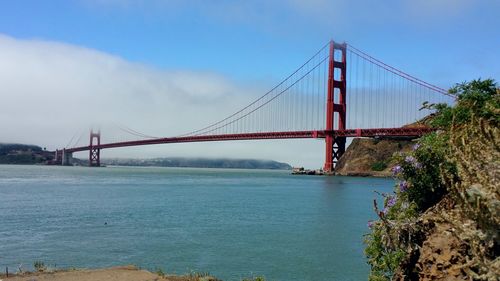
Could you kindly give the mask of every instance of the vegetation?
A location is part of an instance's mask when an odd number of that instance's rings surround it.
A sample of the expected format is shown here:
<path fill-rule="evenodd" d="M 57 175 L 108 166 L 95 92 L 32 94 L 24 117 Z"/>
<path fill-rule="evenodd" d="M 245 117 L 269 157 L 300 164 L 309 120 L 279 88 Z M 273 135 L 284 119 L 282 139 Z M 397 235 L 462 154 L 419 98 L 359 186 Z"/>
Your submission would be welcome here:
<path fill-rule="evenodd" d="M 246 278 L 241 281 L 265 281 L 265 278 L 263 277 L 253 277 L 251 278 Z"/>
<path fill-rule="evenodd" d="M 165 272 L 164 272 L 162 268 L 156 268 L 155 271 L 156 274 L 163 279 L 164 278 L 168 278 L 166 279 L 170 280 L 169 278 L 176 280 L 191 281 L 222 281 L 212 276 L 211 276 L 209 272 L 200 272 L 192 271 L 187 274 L 183 276 L 179 276 L 169 275 Z"/>
<path fill-rule="evenodd" d="M 43 163 L 53 158 L 53 153 L 47 151 L 38 146 L 33 145 L 15 144 L 10 144 L 0 143 L 0 164 L 32 164 Z"/>
<path fill-rule="evenodd" d="M 219 159 L 197 158 L 186 158 L 172 157 L 170 158 L 138 159 L 101 159 L 101 162 L 106 165 L 135 166 L 148 166 L 171 167 L 181 167 L 204 168 L 231 168 L 254 169 L 275 169 L 290 170 L 291 166 L 287 164 L 270 160 L 239 159 Z"/>
<path fill-rule="evenodd" d="M 222 281 L 212 276 L 211 276 L 209 272 L 200 272 L 192 271 L 185 276 L 181 276 L 181 278 L 184 278 L 191 281 Z M 244 278 L 242 281 L 265 281 L 264 277 L 257 276 L 257 277 Z M 156 274 L 162 278 L 167 277 L 167 275 L 161 268 L 157 268 L 156 270 Z"/>
<path fill-rule="evenodd" d="M 0 143 L 0 155 L 5 155 L 11 152 L 12 151 L 19 150 L 23 151 L 24 150 L 31 150 L 37 152 L 43 151 L 42 150 L 42 148 L 38 146 L 32 145 L 16 144 L 12 144 Z"/>
<path fill-rule="evenodd" d="M 32 280 L 30 277 L 43 276 L 40 273 L 49 274 L 44 276 L 49 276 L 48 279 L 61 280 L 81 280 L 79 279 L 91 280 L 90 276 L 97 276 L 98 280 L 101 280 L 103 275 L 106 278 L 116 279 L 116 276 L 124 276 L 118 272 L 121 271 L 141 271 L 141 268 L 131 265 L 92 270 L 84 269 L 78 269 L 74 267 L 56 270 L 56 265 L 48 266 L 45 262 L 38 260 L 33 263 L 34 271 L 28 271 L 21 265 L 19 265 L 17 272 L 8 274 L 11 276 L 24 276 L 28 280 Z M 154 280 L 191 281 L 223 281 L 212 276 L 207 272 L 201 272 L 191 271 L 183 275 L 167 274 L 163 269 L 158 267 L 153 272 L 160 277 Z M 68 275 L 64 276 L 64 274 L 73 271 L 77 273 L 74 275 Z M 6 274 L 0 273 L 0 277 L 7 277 Z M 254 281 L 266 281 L 262 278 Z M 149 272 L 145 271 L 145 276 L 147 276 Z M 64 273 L 59 277 L 58 273 Z M 41 279 L 45 280 L 46 277 Z M 250 280 L 255 280 L 253 279 L 247 279 Z"/>
<path fill-rule="evenodd" d="M 41 272 L 43 272 L 47 270 L 47 266 L 45 265 L 43 261 L 35 261 L 33 265 L 36 271 Z"/>
<path fill-rule="evenodd" d="M 165 277 L 165 273 L 164 272 L 161 268 L 157 268 L 155 271 L 156 274 L 161 277 Z"/>
<path fill-rule="evenodd" d="M 376 139 L 358 138 L 354 138 L 337 164 L 335 168 L 335 173 L 339 175 L 358 176 L 381 176 L 386 177 L 391 176 L 391 172 L 389 168 L 395 165 L 395 160 L 391 157 L 397 152 L 410 150 L 414 143 L 413 141 L 405 139 L 383 138 Z"/>
<path fill-rule="evenodd" d="M 191 271 L 188 275 L 189 277 L 197 280 L 201 278 L 202 278 L 208 277 L 213 278 L 211 277 L 209 272 L 201 272 Z M 215 281 L 215 279 L 213 280 Z"/>
<path fill-rule="evenodd" d="M 411 152 L 395 156 L 397 164 L 392 170 L 394 175 L 399 181 L 392 194 L 382 194 L 384 197 L 383 208 L 374 203 L 374 208 L 380 220 L 369 222 L 371 233 L 366 236 L 366 253 L 371 269 L 370 280 L 391 280 L 402 265 L 415 264 L 419 257 L 421 248 L 428 226 L 419 219 L 424 213 L 433 211 L 440 214 L 439 222 L 448 224 L 456 237 L 467 245 L 467 263 L 460 266 L 460 271 L 475 280 L 493 280 L 500 272 L 498 226 L 499 228 L 500 196 L 498 190 L 498 162 L 500 158 L 500 135 L 498 127 L 500 120 L 500 91 L 493 80 L 489 79 L 458 84 L 448 92 L 456 97 L 456 104 L 452 106 L 445 104 L 424 104 L 423 108 L 436 110 L 433 116 L 426 121 L 431 126 L 439 130 L 420 139 Z M 439 213 L 438 202 L 449 199 L 448 210 Z M 404 274 L 407 278 L 416 272 L 410 269 Z"/>
<path fill-rule="evenodd" d="M 381 171 L 385 170 L 388 166 L 386 162 L 384 161 L 378 161 L 374 163 L 371 166 L 371 170 L 376 171 Z"/>

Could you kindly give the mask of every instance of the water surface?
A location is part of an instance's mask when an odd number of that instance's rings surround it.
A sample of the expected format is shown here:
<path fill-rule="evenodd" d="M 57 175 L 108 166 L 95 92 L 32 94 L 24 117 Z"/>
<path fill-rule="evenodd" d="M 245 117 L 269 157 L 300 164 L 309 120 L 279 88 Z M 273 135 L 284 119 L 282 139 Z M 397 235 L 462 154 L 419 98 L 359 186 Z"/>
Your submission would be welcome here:
<path fill-rule="evenodd" d="M 254 275 L 263 275 L 269 280 L 366 280 L 369 269 L 363 254 L 363 234 L 368 232 L 367 221 L 374 218 L 372 201 L 376 195 L 373 191 L 390 192 L 394 181 L 387 179 L 344 177 L 293 176 L 283 171 L 120 167 L 93 168 L 81 167 L 23 166 L 0 165 L 0 267 L 16 268 L 21 264 L 29 268 L 36 259 L 58 267 L 106 267 L 116 265 L 133 264 L 150 269 L 160 268 L 169 273 L 183 273 L 193 271 L 208 272 L 225 280 L 235 280 Z"/>

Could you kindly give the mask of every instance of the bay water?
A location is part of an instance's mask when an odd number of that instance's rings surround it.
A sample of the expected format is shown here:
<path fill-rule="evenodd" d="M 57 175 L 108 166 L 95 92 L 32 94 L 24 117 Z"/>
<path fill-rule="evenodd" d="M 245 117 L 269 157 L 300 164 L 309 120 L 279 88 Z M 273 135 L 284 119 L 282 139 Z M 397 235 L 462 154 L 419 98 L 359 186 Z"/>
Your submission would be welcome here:
<path fill-rule="evenodd" d="M 390 192 L 394 184 L 393 179 L 351 177 L 301 176 L 290 175 L 290 171 L 140 167 L 108 167 L 98 168 L 76 167 L 0 165 L 0 271 L 7 266 L 14 272 L 20 266 L 31 269 L 34 261 L 42 261 L 47 265 L 58 268 L 97 268 L 130 264 L 154 271 L 159 268 L 168 273 L 208 272 L 224 280 L 240 280 L 245 277 L 263 276 L 268 280 L 366 280 L 369 270 L 364 254 L 363 235 L 369 232 L 367 222 L 376 217 L 373 208 L 373 201 L 378 195 L 373 191 Z"/>

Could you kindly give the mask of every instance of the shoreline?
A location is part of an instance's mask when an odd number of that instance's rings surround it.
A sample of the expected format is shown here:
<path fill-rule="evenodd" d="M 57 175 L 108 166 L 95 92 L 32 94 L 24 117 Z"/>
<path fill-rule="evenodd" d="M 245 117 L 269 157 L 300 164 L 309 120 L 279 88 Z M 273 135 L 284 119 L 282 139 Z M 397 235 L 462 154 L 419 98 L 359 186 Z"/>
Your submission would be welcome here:
<path fill-rule="evenodd" d="M 325 172 L 321 169 L 314 170 L 308 169 L 301 167 L 294 167 L 291 172 L 291 175 L 308 176 L 335 176 L 358 177 L 362 177 L 385 178 L 392 178 L 392 173 L 388 171 L 375 171 L 353 172 L 337 172 L 329 173 Z"/>
<path fill-rule="evenodd" d="M 68 280 L 77 281 L 153 281 L 161 280 L 166 281 L 222 281 L 205 273 L 192 273 L 185 275 L 172 275 L 165 273 L 159 268 L 155 273 L 132 265 L 131 265 L 92 269 L 59 269 L 55 270 L 47 269 L 31 272 L 26 272 L 19 274 L 9 274 L 8 278 L 5 272 L 0 273 L 0 281 L 30 281 L 34 280 L 39 281 L 64 281 Z"/>

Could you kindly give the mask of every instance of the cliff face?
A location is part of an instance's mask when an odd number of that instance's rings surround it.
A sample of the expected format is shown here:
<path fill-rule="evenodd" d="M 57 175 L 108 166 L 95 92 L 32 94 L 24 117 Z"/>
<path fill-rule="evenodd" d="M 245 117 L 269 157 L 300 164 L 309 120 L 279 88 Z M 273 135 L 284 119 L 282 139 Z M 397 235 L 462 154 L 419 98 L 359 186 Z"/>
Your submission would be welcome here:
<path fill-rule="evenodd" d="M 414 242 L 418 245 L 410 255 L 412 257 L 400 266 L 392 280 L 478 280 L 499 281 L 500 273 L 500 128 L 497 123 L 492 123 L 481 121 L 474 121 L 468 126 L 457 127 L 450 134 L 450 139 L 447 143 L 449 150 L 447 157 L 448 161 L 456 164 L 457 177 L 445 173 L 443 177 L 449 192 L 439 203 L 424 212 L 417 220 L 414 227 L 421 230 Z"/>
<path fill-rule="evenodd" d="M 396 271 L 392 280 L 402 281 L 411 280 L 471 280 L 469 274 L 464 269 L 471 258 L 469 241 L 456 226 L 459 225 L 465 225 L 476 233 L 478 230 L 477 223 L 463 215 L 458 207 L 450 196 L 447 196 L 437 204 L 428 210 L 417 220 L 415 225 L 421 230 L 415 237 L 414 241 L 420 246 L 411 252 L 409 256 L 400 266 Z"/>
<path fill-rule="evenodd" d="M 391 160 L 393 154 L 397 152 L 410 150 L 414 142 L 409 140 L 385 139 L 375 139 L 355 138 L 349 146 L 337 165 L 335 172 L 337 175 L 356 176 L 375 176 L 382 177 L 391 176 L 391 172 L 390 170 L 394 163 Z"/>

